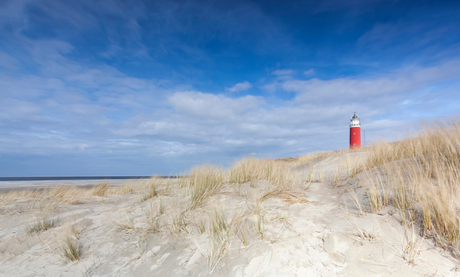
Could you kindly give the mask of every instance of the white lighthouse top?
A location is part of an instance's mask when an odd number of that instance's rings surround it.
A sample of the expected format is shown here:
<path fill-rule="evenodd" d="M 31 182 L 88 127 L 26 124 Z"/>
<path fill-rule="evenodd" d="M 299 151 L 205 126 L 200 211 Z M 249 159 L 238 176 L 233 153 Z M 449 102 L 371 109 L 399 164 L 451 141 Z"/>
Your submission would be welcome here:
<path fill-rule="evenodd" d="M 351 127 L 360 127 L 360 122 L 358 116 L 356 115 L 356 111 L 350 120 L 351 121 L 350 126 Z"/>

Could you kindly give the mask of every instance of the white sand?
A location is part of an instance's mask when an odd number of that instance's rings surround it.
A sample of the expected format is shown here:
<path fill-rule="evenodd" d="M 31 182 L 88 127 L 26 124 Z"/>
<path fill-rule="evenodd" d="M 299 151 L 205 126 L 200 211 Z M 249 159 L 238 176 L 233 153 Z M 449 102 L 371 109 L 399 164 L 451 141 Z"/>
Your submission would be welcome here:
<path fill-rule="evenodd" d="M 82 204 L 74 205 L 61 204 L 54 207 L 41 206 L 32 199 L 17 201 L 4 205 L 0 209 L 0 275 L 5 276 L 236 276 L 460 276 L 459 261 L 438 247 L 429 239 L 421 239 L 417 230 L 407 230 L 400 224 L 399 211 L 389 206 L 377 214 L 365 213 L 363 218 L 353 202 L 350 191 L 355 191 L 365 206 L 365 192 L 361 185 L 363 175 L 332 188 L 327 177 L 323 183 L 310 183 L 303 193 L 310 202 L 288 205 L 280 199 L 272 198 L 261 202 L 260 209 L 264 215 L 263 239 L 258 238 L 256 230 L 257 216 L 247 213 L 246 222 L 249 231 L 247 247 L 236 235 L 228 246 L 228 250 L 218 263 L 209 261 L 210 246 L 209 231 L 201 234 L 194 224 L 202 218 L 209 218 L 216 206 L 224 212 L 228 221 L 242 210 L 254 210 L 255 199 L 261 196 L 268 185 L 262 180 L 252 187 L 248 184 L 225 188 L 221 194 L 212 196 L 204 207 L 184 214 L 188 232 L 182 232 L 178 234 L 170 227 L 174 212 L 184 205 L 179 199 L 183 192 L 175 185 L 167 195 L 160 196 L 168 212 L 159 217 L 161 232 L 153 234 L 148 232 L 146 218 L 151 209 L 156 211 L 159 201 L 158 197 L 142 202 L 142 192 L 97 197 Z M 81 248 L 81 260 L 76 262 L 67 262 L 59 253 L 58 249 L 64 235 L 72 224 L 77 231 Z M 306 175 L 312 165 L 324 168 L 325 176 L 329 176 L 347 157 L 343 155 L 319 160 L 292 169 Z M 27 235 L 27 224 L 45 216 L 59 219 L 60 225 L 37 235 Z M 134 229 L 125 229 L 115 222 L 126 223 L 133 221 Z"/>

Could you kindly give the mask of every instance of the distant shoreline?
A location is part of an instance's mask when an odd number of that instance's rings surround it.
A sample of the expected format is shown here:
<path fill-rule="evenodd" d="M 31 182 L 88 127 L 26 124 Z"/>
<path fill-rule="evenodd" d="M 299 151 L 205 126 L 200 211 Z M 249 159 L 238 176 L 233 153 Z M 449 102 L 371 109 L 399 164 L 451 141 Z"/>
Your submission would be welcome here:
<path fill-rule="evenodd" d="M 37 190 L 59 186 L 71 186 L 83 188 L 91 188 L 102 182 L 107 182 L 111 186 L 119 186 L 126 182 L 149 179 L 153 177 L 164 179 L 175 179 L 183 177 L 181 176 L 50 176 L 48 177 L 0 177 L 0 193 L 10 192 L 8 191 L 26 190 L 30 189 Z"/>
<path fill-rule="evenodd" d="M 149 179 L 153 177 L 164 179 L 174 179 L 182 177 L 180 176 L 174 176 L 156 175 L 151 176 L 54 176 L 32 177 L 0 177 L 0 182 L 5 181 L 57 181 L 80 180 L 111 180 L 144 179 Z"/>

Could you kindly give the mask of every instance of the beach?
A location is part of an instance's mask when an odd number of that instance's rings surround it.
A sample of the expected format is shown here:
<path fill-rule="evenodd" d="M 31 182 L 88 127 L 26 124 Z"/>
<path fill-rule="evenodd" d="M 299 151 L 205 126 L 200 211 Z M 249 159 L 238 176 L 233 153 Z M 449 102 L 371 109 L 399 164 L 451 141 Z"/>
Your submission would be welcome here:
<path fill-rule="evenodd" d="M 401 224 L 401 215 L 395 207 L 387 206 L 375 214 L 367 209 L 366 190 L 362 183 L 369 177 L 362 173 L 332 185 L 334 171 L 343 161 L 365 159 L 366 151 L 314 159 L 309 162 L 289 167 L 289 171 L 297 176 L 296 187 L 281 191 L 267 181 L 227 183 L 194 207 L 189 204 L 193 194 L 181 180 L 162 180 L 158 179 L 111 181 L 102 196 L 95 196 L 96 183 L 77 181 L 65 185 L 88 186 L 79 197 L 72 192 L 67 199 L 65 189 L 55 198 L 50 196 L 18 197 L 2 201 L 0 212 L 0 274 L 6 276 L 226 276 L 459 276 L 458 260 L 449 252 L 436 245 L 433 240 L 422 237 L 416 225 L 409 226 Z M 76 247 L 78 256 L 73 262 L 65 252 L 68 241 Z M 36 224 L 48 220 L 49 229 L 39 230 Z"/>

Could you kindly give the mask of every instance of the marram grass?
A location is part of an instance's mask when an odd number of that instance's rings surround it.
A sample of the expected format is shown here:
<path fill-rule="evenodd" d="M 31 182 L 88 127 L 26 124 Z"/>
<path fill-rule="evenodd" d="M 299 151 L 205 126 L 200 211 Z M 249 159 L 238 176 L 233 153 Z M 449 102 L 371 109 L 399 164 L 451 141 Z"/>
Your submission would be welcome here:
<path fill-rule="evenodd" d="M 394 206 L 400 209 L 403 223 L 415 218 L 412 213 L 417 212 L 417 204 L 421 209 L 421 215 L 424 232 L 435 238 L 440 245 L 445 246 L 449 245 L 457 249 L 460 245 L 460 198 L 460 123 L 440 124 L 423 129 L 418 136 L 414 136 L 400 142 L 390 143 L 377 143 L 369 148 L 370 155 L 368 159 L 360 170 L 369 170 L 373 168 L 379 168 L 383 176 L 375 180 L 369 178 L 368 195 L 374 212 L 388 204 L 390 195 Z"/>

